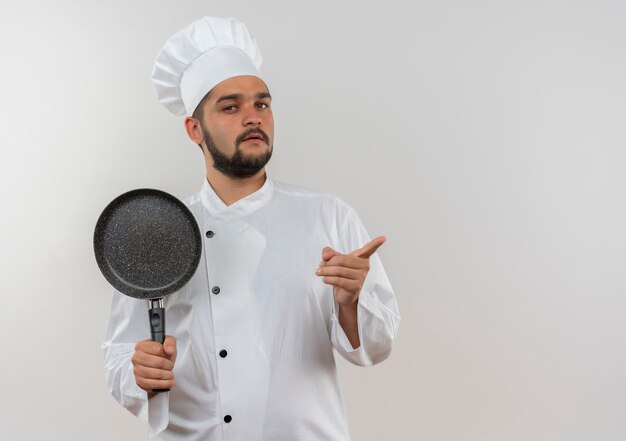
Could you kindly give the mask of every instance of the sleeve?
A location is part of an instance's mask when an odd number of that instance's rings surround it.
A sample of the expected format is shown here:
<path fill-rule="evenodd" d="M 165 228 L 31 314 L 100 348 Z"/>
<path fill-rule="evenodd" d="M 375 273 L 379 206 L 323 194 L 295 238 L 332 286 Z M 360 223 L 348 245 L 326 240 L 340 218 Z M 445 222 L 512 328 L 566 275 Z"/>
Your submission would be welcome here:
<path fill-rule="evenodd" d="M 335 304 L 331 318 L 331 341 L 336 350 L 347 360 L 356 365 L 367 366 L 378 363 L 386 359 L 390 354 L 400 321 L 400 317 L 394 293 L 379 256 L 376 252 L 370 258 L 370 269 L 360 293 L 358 301 L 358 332 L 361 345 L 357 348 L 353 348 L 339 322 L 337 314 L 337 304 Z M 347 253 L 359 248 L 371 240 L 361 220 L 353 209 L 348 208 L 345 224 L 339 235 L 338 252 Z"/>
<path fill-rule="evenodd" d="M 107 389 L 120 404 L 149 426 L 150 433 L 154 435 L 161 432 L 167 427 L 169 420 L 169 393 L 159 393 L 148 400 L 147 393 L 136 385 L 131 359 L 134 352 L 135 345 L 138 341 L 150 338 L 147 306 L 146 302 L 128 297 L 118 292 L 114 292 L 104 340 L 102 345 Z"/>

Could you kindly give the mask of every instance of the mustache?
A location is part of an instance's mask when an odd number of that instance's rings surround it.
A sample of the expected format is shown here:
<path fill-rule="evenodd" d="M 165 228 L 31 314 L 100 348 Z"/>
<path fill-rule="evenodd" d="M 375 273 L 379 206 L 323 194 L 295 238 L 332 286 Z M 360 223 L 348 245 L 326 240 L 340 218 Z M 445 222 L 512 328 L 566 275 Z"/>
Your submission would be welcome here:
<path fill-rule="evenodd" d="M 269 145 L 270 141 L 269 142 L 269 137 L 259 128 L 250 128 L 239 135 L 236 139 L 236 146 L 238 147 L 243 140 L 253 134 L 258 134 L 262 138 L 265 143 Z"/>

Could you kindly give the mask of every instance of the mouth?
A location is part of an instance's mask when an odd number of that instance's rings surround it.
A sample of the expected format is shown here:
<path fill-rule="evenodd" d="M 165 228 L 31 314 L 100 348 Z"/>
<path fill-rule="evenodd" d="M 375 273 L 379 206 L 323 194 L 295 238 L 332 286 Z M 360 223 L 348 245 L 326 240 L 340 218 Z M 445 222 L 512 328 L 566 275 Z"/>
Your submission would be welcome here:
<path fill-rule="evenodd" d="M 256 128 L 245 132 L 238 137 L 236 144 L 239 145 L 240 143 L 247 142 L 256 143 L 263 142 L 269 145 L 269 139 L 265 133 L 261 129 Z"/>
<path fill-rule="evenodd" d="M 255 134 L 253 134 L 246 137 L 242 140 L 242 142 L 251 141 L 264 141 L 263 137 L 261 135 Z"/>

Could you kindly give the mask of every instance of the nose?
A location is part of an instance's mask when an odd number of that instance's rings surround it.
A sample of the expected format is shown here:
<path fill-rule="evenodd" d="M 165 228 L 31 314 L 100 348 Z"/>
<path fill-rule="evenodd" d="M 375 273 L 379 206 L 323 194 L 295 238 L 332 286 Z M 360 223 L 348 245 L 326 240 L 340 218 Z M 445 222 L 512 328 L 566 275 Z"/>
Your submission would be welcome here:
<path fill-rule="evenodd" d="M 244 126 L 257 126 L 261 124 L 262 119 L 260 114 L 255 106 L 249 106 L 244 113 L 244 117 L 242 122 Z"/>

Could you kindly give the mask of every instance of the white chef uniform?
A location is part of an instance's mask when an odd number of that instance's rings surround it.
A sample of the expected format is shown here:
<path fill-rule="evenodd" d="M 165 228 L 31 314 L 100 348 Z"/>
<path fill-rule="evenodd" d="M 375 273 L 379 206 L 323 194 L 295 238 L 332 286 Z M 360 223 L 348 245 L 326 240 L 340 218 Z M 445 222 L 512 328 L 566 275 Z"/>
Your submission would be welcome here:
<path fill-rule="evenodd" d="M 166 297 L 166 332 L 177 339 L 177 356 L 174 371 L 177 384 L 170 392 L 159 394 L 148 401 L 147 394 L 136 385 L 130 360 L 137 341 L 149 338 L 147 303 L 115 292 L 103 347 L 108 388 L 117 401 L 150 425 L 150 440 L 256 441 L 307 440 L 344 441 L 349 439 L 345 412 L 338 383 L 333 348 L 352 363 L 365 366 L 380 362 L 389 355 L 400 319 L 393 291 L 377 254 L 370 257 L 370 269 L 358 300 L 358 329 L 361 346 L 354 350 L 338 322 L 332 287 L 315 275 L 324 245 L 347 254 L 371 240 L 355 211 L 338 197 L 277 182 L 267 178 L 260 190 L 227 207 L 206 181 L 201 191 L 185 201 L 197 220 L 203 235 L 203 253 L 199 267 L 192 279 L 181 291 Z"/>

